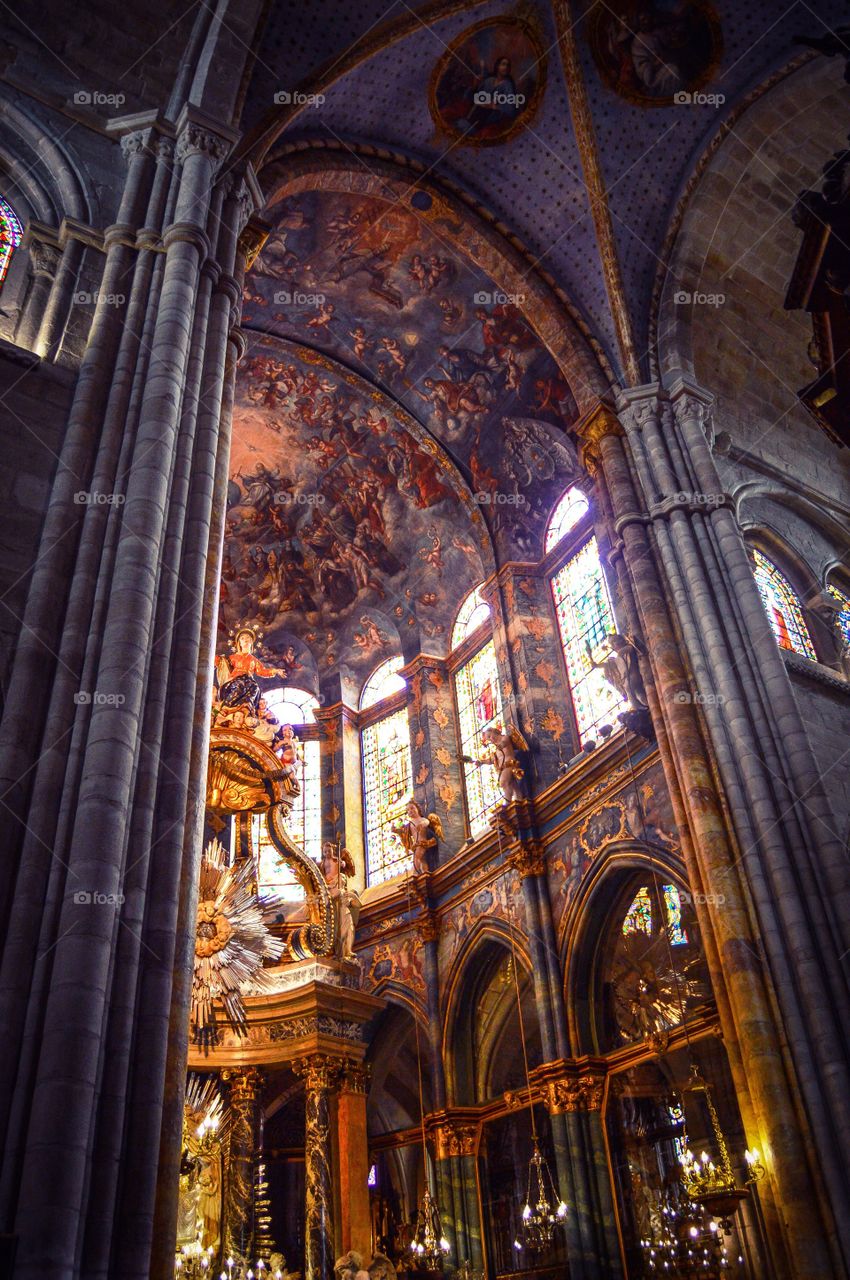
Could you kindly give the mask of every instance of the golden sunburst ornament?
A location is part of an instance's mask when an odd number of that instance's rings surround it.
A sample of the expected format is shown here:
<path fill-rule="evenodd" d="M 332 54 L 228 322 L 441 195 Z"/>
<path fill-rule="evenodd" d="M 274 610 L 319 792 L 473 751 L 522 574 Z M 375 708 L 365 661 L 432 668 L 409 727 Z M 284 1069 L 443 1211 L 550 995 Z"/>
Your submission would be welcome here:
<path fill-rule="evenodd" d="M 246 1025 L 243 997 L 248 991 L 261 992 L 269 986 L 262 966 L 264 959 L 279 959 L 284 949 L 283 941 L 273 936 L 269 928 L 281 906 L 277 899 L 258 896 L 253 887 L 254 869 L 250 859 L 228 866 L 226 851 L 218 839 L 212 839 L 204 852 L 200 875 L 191 1012 L 191 1032 L 194 1043 L 206 1047 L 216 1043 L 218 1038 L 214 1008 L 215 1000 L 221 1001 L 232 1026 L 238 1034 L 244 1034 Z"/>

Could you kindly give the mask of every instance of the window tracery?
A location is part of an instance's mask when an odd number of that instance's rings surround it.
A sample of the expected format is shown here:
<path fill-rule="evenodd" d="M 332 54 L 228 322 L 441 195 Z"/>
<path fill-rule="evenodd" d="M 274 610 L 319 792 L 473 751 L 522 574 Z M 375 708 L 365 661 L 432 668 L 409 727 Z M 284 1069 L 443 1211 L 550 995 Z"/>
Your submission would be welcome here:
<path fill-rule="evenodd" d="M 491 616 L 490 606 L 483 598 L 481 593 L 483 584 L 479 584 L 474 590 L 469 593 L 461 604 L 457 614 L 451 637 L 451 646 L 454 650 Z"/>
<path fill-rule="evenodd" d="M 550 519 L 545 538 L 544 550 L 547 553 L 560 543 L 588 512 L 589 504 L 584 494 L 577 488 L 571 486 L 561 498 L 555 508 Z"/>
<path fill-rule="evenodd" d="M 809 632 L 802 613 L 799 598 L 788 580 L 773 562 L 756 547 L 753 554 L 755 580 L 777 644 L 783 650 L 794 652 L 816 661 L 816 655 Z"/>
<path fill-rule="evenodd" d="M 487 752 L 482 735 L 486 729 L 501 723 L 502 704 L 495 648 L 492 638 L 460 667 L 454 677 L 461 755 L 470 758 L 463 761 L 464 779 L 470 834 L 474 836 L 481 834 L 487 828 L 489 814 L 501 796 L 495 769 L 481 768 L 475 763 Z"/>
<path fill-rule="evenodd" d="M 0 285 L 5 280 L 13 253 L 20 243 L 23 235 L 23 229 L 20 221 L 9 203 L 0 195 Z"/>
<path fill-rule="evenodd" d="M 595 665 L 595 653 L 608 634 L 616 629 L 612 606 L 599 555 L 596 538 L 592 536 L 573 554 L 551 580 L 556 614 L 576 721 L 581 739 L 590 736 L 592 730 L 606 723 L 616 727 L 616 715 L 626 708 L 626 703 L 608 683 Z"/>
<path fill-rule="evenodd" d="M 403 707 L 363 728 L 361 736 L 367 880 L 370 885 L 381 883 L 410 869 L 413 856 L 404 847 L 394 827 L 401 822 L 412 791 L 412 767 L 407 708 Z"/>

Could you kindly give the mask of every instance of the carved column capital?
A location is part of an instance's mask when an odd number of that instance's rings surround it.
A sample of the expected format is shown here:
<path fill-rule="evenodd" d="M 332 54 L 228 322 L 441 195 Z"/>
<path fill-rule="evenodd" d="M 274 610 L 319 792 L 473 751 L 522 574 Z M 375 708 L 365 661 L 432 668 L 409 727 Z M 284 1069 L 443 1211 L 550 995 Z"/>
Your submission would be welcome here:
<path fill-rule="evenodd" d="M 311 1092 L 318 1091 L 324 1091 L 333 1088 L 346 1068 L 346 1060 L 328 1055 L 317 1054 L 309 1057 L 294 1060 L 291 1064 L 293 1072 L 304 1080 L 306 1089 Z"/>
<path fill-rule="evenodd" d="M 604 1077 L 596 1075 L 584 1075 L 577 1077 L 564 1077 L 546 1082 L 546 1104 L 550 1114 L 584 1111 L 588 1112 L 601 1110 L 604 1087 Z"/>
<path fill-rule="evenodd" d="M 597 405 L 576 424 L 574 428 L 581 441 L 580 450 L 580 460 L 591 475 L 595 476 L 600 468 L 600 445 L 602 440 L 609 436 L 622 436 L 624 433 L 622 425 L 612 406 L 601 400 Z"/>
<path fill-rule="evenodd" d="M 523 878 L 546 875 L 545 847 L 541 841 L 533 839 L 519 842 L 516 847 L 509 855 L 507 860 L 509 865 Z"/>
<path fill-rule="evenodd" d="M 438 1160 L 454 1157 L 473 1156 L 477 1154 L 480 1131 L 479 1124 L 449 1120 L 440 1124 L 433 1129 L 436 1156 Z"/>
<path fill-rule="evenodd" d="M 423 943 L 435 942 L 439 934 L 439 919 L 433 910 L 426 909 L 421 916 L 417 919 L 415 927 L 418 935 Z"/>
<path fill-rule="evenodd" d="M 176 159 L 183 164 L 189 157 L 197 155 L 206 156 L 216 172 L 231 149 L 231 142 L 213 129 L 197 121 L 188 120 L 181 129 L 177 140 Z"/>
<path fill-rule="evenodd" d="M 151 142 L 155 135 L 152 128 L 143 128 L 122 135 L 120 142 L 121 150 L 125 160 L 129 161 L 141 152 L 149 148 Z"/>
<path fill-rule="evenodd" d="M 46 277 L 53 280 L 60 260 L 59 250 L 53 245 L 34 238 L 30 241 L 29 248 L 30 260 L 34 274 Z"/>
<path fill-rule="evenodd" d="M 340 1090 L 347 1093 L 368 1094 L 371 1071 L 367 1063 L 348 1061 L 342 1069 L 340 1080 Z"/>
<path fill-rule="evenodd" d="M 685 375 L 678 375 L 667 386 L 667 395 L 676 423 L 680 426 L 686 423 L 698 425 L 705 435 L 710 446 L 713 441 L 713 427 L 711 410 L 714 402 L 714 396 L 689 377 Z"/>
<path fill-rule="evenodd" d="M 229 1084 L 231 1101 L 235 1104 L 253 1102 L 258 1094 L 263 1083 L 263 1072 L 255 1067 L 247 1067 L 243 1068 L 229 1068 L 221 1071 L 221 1079 Z"/>

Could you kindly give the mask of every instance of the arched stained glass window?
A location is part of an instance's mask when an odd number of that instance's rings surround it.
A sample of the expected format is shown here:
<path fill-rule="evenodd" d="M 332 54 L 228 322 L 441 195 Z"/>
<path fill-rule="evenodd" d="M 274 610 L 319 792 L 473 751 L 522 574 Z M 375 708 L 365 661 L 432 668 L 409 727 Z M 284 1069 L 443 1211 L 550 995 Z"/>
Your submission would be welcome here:
<path fill-rule="evenodd" d="M 293 806 L 284 823 L 287 833 L 294 843 L 317 861 L 321 858 L 321 773 L 320 744 L 317 738 L 298 739 L 297 748 L 297 774 L 301 793 L 293 799 Z M 304 891 L 287 865 L 283 863 L 269 836 L 265 814 L 253 814 L 251 833 L 258 866 L 258 883 L 261 890 L 275 894 L 287 902 L 304 901 Z M 318 701 L 311 693 L 289 686 L 280 686 L 262 694 L 267 707 L 280 724 L 302 726 L 314 724 Z"/>
<path fill-rule="evenodd" d="M 626 935 L 639 931 L 648 934 L 652 933 L 652 908 L 648 886 L 642 886 L 638 891 L 623 921 L 622 932 Z"/>
<path fill-rule="evenodd" d="M 451 645 L 452 649 L 456 648 L 490 617 L 491 612 L 488 603 L 481 597 L 482 583 L 466 596 L 458 611 L 451 639 Z"/>
<path fill-rule="evenodd" d="M 627 706 L 593 664 L 599 659 L 599 651 L 608 634 L 616 629 L 611 604 L 595 537 L 590 537 L 551 580 L 554 600 L 572 700 L 580 737 L 585 738 L 605 722 L 617 728 L 617 714 Z"/>
<path fill-rule="evenodd" d="M 842 589 L 830 584 L 827 589 L 829 593 L 840 605 L 840 611 L 837 615 L 837 623 L 846 643 L 850 645 L 850 597 Z"/>
<path fill-rule="evenodd" d="M 397 656 L 384 661 L 374 670 L 366 682 L 361 695 L 360 704 L 361 710 L 369 708 L 402 689 L 406 688 L 406 682 L 399 672 L 404 663 L 402 656 Z"/>
<path fill-rule="evenodd" d="M 412 866 L 412 858 L 393 829 L 403 820 L 406 805 L 412 797 L 412 768 L 407 707 L 403 707 L 363 729 L 361 735 L 367 876 L 368 884 L 378 884 L 406 871 Z"/>
<path fill-rule="evenodd" d="M 621 925 L 624 937 L 639 931 L 651 936 L 653 930 L 653 895 L 648 885 L 643 885 L 636 894 Z M 669 933 L 669 938 L 672 945 L 687 944 L 688 938 L 682 924 L 682 908 L 679 890 L 674 884 L 664 884 L 660 890 L 660 896 L 664 909 L 665 923 Z"/>
<path fill-rule="evenodd" d="M 288 686 L 284 686 L 264 693 L 264 701 L 280 724 L 299 725 L 315 723 L 315 710 L 319 705 L 318 700 L 311 694 L 303 690 Z"/>
<path fill-rule="evenodd" d="M 20 243 L 23 231 L 20 221 L 12 208 L 6 200 L 0 197 L 0 285 L 4 280 L 8 270 L 13 252 Z"/>
<path fill-rule="evenodd" d="M 760 550 L 754 549 L 754 570 L 756 583 L 776 640 L 780 648 L 797 653 L 815 661 L 816 656 L 809 632 L 803 616 L 798 598 L 786 577 L 779 570 Z"/>
<path fill-rule="evenodd" d="M 546 534 L 544 550 L 548 553 L 576 526 L 589 509 L 588 499 L 576 487 L 568 489 L 559 501 L 550 519 Z"/>
<path fill-rule="evenodd" d="M 455 691 L 458 715 L 461 755 L 470 759 L 463 762 L 465 787 L 470 833 L 474 836 L 482 833 L 488 826 L 489 814 L 501 795 L 493 768 L 479 767 L 475 762 L 486 753 L 486 745 L 482 739 L 483 730 L 501 723 L 502 704 L 494 642 L 490 640 L 469 659 L 455 674 Z"/>

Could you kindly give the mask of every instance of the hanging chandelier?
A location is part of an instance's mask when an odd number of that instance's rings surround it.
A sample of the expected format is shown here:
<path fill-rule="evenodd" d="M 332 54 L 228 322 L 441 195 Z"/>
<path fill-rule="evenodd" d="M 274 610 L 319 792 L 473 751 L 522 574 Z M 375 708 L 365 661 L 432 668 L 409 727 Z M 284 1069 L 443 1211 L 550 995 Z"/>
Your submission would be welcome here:
<path fill-rule="evenodd" d="M 438 1206 L 426 1185 L 419 1207 L 414 1235 L 409 1248 L 415 1269 L 431 1272 L 442 1271 L 444 1262 L 448 1256 L 450 1247 L 442 1232 Z"/>
<path fill-rule="evenodd" d="M 424 1190 L 418 1210 L 416 1224 L 408 1252 L 410 1256 L 412 1269 L 434 1273 L 441 1272 L 450 1252 L 450 1245 L 443 1233 L 438 1204 L 430 1189 L 430 1178 L 426 1138 L 419 1020 L 414 1016 L 414 1021 L 417 1067 L 424 1180 Z M 407 888 L 408 894 L 408 914 L 411 907 L 411 878 L 408 874 Z"/>
<path fill-rule="evenodd" d="M 529 1105 L 529 1114 L 531 1126 L 532 1154 L 529 1164 L 526 1199 L 521 1211 L 520 1234 L 513 1244 L 518 1249 L 540 1250 L 551 1244 L 556 1228 L 565 1223 L 568 1211 L 567 1206 L 557 1190 L 547 1163 L 540 1149 L 535 1117 L 519 981 L 514 935 L 515 927 L 510 889 L 506 883 L 506 896 L 509 917 L 510 963 L 513 973 L 518 1022 Z M 500 859 L 502 852 L 502 830 L 497 824 L 496 828 Z"/>
<path fill-rule="evenodd" d="M 748 1185 L 738 1186 L 731 1162 L 727 1145 L 711 1095 L 711 1087 L 701 1075 L 698 1067 L 694 1065 L 688 1083 L 685 1087 L 687 1091 L 704 1095 L 715 1147 L 718 1153 L 718 1164 L 714 1162 L 705 1150 L 696 1158 L 686 1141 L 681 1152 L 682 1181 L 689 1198 L 702 1206 L 719 1221 L 727 1235 L 731 1228 L 731 1219 L 743 1201 L 749 1197 Z M 752 1183 L 764 1176 L 765 1172 L 757 1151 L 747 1150 L 745 1157 L 749 1171 L 746 1183 Z"/>
<path fill-rule="evenodd" d="M 556 1227 L 565 1221 L 567 1214 L 567 1205 L 558 1195 L 547 1163 L 540 1150 L 536 1133 L 533 1137 L 533 1152 L 529 1166 L 526 1202 L 522 1210 L 521 1232 L 524 1246 L 532 1250 L 540 1249 L 550 1244 Z"/>

